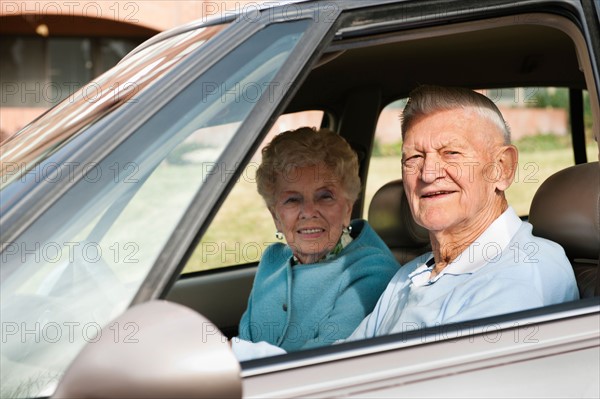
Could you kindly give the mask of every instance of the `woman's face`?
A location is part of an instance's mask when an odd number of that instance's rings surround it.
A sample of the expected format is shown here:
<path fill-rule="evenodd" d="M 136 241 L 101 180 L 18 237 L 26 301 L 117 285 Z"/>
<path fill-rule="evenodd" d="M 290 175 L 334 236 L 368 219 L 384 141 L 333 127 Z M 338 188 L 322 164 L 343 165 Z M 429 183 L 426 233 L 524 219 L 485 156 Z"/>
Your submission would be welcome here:
<path fill-rule="evenodd" d="M 324 164 L 313 166 L 287 168 L 278 176 L 275 195 L 275 203 L 270 210 L 273 216 L 277 229 L 283 233 L 288 244 L 297 258 L 303 263 L 314 263 L 331 251 L 340 239 L 343 228 L 349 225 L 352 205 L 342 187 L 341 182 Z"/>

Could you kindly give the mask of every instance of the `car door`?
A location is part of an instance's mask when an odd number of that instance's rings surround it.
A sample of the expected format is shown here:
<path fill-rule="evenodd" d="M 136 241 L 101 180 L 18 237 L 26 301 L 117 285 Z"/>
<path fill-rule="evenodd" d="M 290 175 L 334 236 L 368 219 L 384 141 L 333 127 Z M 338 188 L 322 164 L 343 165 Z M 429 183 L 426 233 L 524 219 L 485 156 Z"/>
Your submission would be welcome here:
<path fill-rule="evenodd" d="M 595 397 L 600 391 L 598 376 L 600 354 L 598 332 L 599 310 L 598 297 L 557 306 L 466 323 L 423 329 L 416 325 L 406 325 L 403 333 L 362 342 L 345 343 L 332 347 L 243 363 L 244 392 L 247 397 L 470 397 L 576 396 Z M 461 28 L 474 29 L 464 39 L 470 43 L 493 27 L 548 26 L 565 31 L 577 45 L 580 67 L 584 72 L 596 121 L 598 117 L 598 46 L 593 34 L 599 28 L 596 19 L 588 26 L 589 16 L 584 9 L 594 12 L 592 4 L 564 3 L 554 9 L 545 2 L 530 3 L 531 8 L 503 2 L 488 2 L 470 5 L 447 2 L 404 2 L 360 10 L 349 10 L 341 15 L 344 22 L 336 34 L 337 41 L 331 44 L 330 53 L 345 51 L 335 62 L 342 63 L 344 57 L 351 59 L 352 46 L 372 42 L 374 48 L 379 39 L 382 46 L 405 37 L 412 46 L 404 53 L 406 66 L 399 62 L 395 64 L 399 70 L 412 72 L 421 79 L 449 85 L 461 82 L 484 87 L 486 79 L 491 79 L 497 87 L 510 87 L 510 81 L 502 82 L 485 76 L 485 68 L 479 82 L 470 82 L 467 71 L 474 75 L 477 68 L 472 66 L 479 59 L 473 56 L 453 66 L 454 76 L 440 71 L 446 64 L 424 65 L 410 59 L 412 53 L 425 57 L 425 49 L 446 50 L 432 45 L 425 38 L 465 33 Z M 370 149 L 372 136 L 361 137 L 360 129 L 368 125 L 364 120 L 358 129 L 346 125 L 347 138 L 361 140 L 365 148 Z M 420 76 L 413 63 L 439 73 Z M 360 67 L 370 63 L 372 59 L 354 57 Z M 475 55 L 480 48 L 466 46 L 459 48 Z M 399 72 L 397 79 L 409 81 L 416 78 Z M 366 46 L 363 55 L 375 58 L 375 51 Z M 313 80 L 309 83 L 317 87 L 318 77 Z M 321 70 L 314 75 L 328 76 Z M 501 47 L 488 47 L 498 52 Z M 531 85 L 538 78 L 531 76 Z M 382 68 L 390 66 L 381 62 Z M 597 126 L 594 132 L 598 138 Z"/>

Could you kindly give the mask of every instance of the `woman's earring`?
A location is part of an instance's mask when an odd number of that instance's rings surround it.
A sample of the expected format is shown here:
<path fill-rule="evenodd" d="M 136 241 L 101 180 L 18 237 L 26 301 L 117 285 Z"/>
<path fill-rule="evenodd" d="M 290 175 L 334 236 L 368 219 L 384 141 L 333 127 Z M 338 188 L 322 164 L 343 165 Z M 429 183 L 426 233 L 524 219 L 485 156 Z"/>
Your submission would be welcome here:
<path fill-rule="evenodd" d="M 352 240 L 352 238 L 350 235 L 350 233 L 352 229 L 353 228 L 349 225 L 350 226 L 344 226 L 342 230 L 342 234 L 340 238 L 340 241 L 342 245 L 342 248 L 349 244 Z"/>
<path fill-rule="evenodd" d="M 283 234 L 279 231 L 276 231 L 275 236 L 278 240 L 282 240 L 284 238 Z"/>

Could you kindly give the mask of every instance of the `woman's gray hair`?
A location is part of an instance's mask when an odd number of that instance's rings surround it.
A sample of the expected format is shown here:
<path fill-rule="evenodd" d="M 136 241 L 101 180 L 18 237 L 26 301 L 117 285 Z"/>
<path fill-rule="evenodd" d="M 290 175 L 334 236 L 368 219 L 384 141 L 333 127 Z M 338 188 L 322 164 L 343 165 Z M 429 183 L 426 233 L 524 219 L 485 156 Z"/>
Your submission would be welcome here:
<path fill-rule="evenodd" d="M 419 117 L 439 111 L 445 111 L 460 108 L 464 109 L 471 108 L 478 112 L 482 117 L 486 118 L 498 127 L 499 131 L 503 134 L 504 144 L 507 145 L 511 143 L 510 129 L 498 108 L 492 100 L 480 93 L 464 88 L 435 86 L 431 85 L 421 85 L 412 91 L 409 95 L 409 99 L 402 114 L 402 121 L 401 126 L 403 140 L 406 133 Z"/>
<path fill-rule="evenodd" d="M 303 127 L 296 130 L 291 130 L 278 134 L 262 151 L 262 161 L 256 172 L 257 190 L 269 207 L 275 203 L 276 187 L 279 178 L 286 178 L 286 174 L 293 173 L 293 168 L 325 165 L 334 176 L 339 181 L 347 199 L 354 203 L 358 197 L 361 187 L 357 154 L 343 137 L 327 129 L 316 130 L 308 127 Z"/>

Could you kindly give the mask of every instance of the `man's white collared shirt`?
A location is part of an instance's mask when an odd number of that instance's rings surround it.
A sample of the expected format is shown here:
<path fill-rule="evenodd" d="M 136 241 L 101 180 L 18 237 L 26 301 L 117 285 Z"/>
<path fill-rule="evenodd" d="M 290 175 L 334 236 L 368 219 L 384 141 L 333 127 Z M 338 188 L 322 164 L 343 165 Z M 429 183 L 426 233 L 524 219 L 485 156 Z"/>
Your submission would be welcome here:
<path fill-rule="evenodd" d="M 368 338 L 381 335 L 410 331 L 421 328 L 513 312 L 578 299 L 578 292 L 572 268 L 561 247 L 556 243 L 531 235 L 532 225 L 521 220 L 510 207 L 487 228 L 474 242 L 432 279 L 429 278 L 434 265 L 432 252 L 425 254 L 404 265 L 391 281 L 371 314 L 365 318 L 348 340 Z"/>

